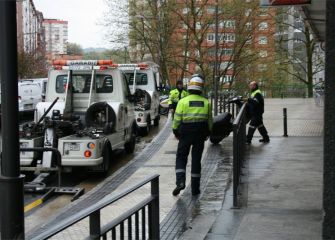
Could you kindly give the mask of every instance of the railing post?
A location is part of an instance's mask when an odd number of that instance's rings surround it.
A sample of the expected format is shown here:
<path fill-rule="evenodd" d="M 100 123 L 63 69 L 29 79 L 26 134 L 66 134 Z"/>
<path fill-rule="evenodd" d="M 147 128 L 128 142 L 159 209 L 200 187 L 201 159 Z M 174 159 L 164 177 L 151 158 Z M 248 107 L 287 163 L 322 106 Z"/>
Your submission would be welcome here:
<path fill-rule="evenodd" d="M 282 136 L 287 137 L 288 137 L 287 130 L 287 108 L 283 108 L 283 121 L 284 131 L 284 135 Z"/>
<path fill-rule="evenodd" d="M 151 222 L 148 224 L 152 226 L 149 226 L 149 239 L 155 239 L 159 240 L 160 238 L 160 227 L 159 220 L 160 222 L 159 215 L 159 177 L 157 177 L 151 181 L 151 193 L 155 198 L 155 200 L 150 204 L 149 209 L 150 207 L 149 216 L 150 221 Z"/>
<path fill-rule="evenodd" d="M 96 240 L 100 239 L 101 231 L 100 215 L 100 211 L 95 211 L 97 212 L 93 212 L 90 216 L 89 214 L 89 219 L 90 235 L 90 239 L 95 240 Z"/>

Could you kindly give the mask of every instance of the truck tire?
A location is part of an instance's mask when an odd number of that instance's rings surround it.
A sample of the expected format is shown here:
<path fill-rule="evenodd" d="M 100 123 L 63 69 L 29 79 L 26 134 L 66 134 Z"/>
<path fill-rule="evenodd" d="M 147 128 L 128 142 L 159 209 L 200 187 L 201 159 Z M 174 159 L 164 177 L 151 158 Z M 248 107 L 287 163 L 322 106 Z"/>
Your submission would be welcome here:
<path fill-rule="evenodd" d="M 145 127 L 140 127 L 139 130 L 141 136 L 145 136 L 148 135 L 149 132 L 151 127 L 151 118 L 152 117 L 148 116 L 147 121 L 147 126 Z"/>
<path fill-rule="evenodd" d="M 103 175 L 107 175 L 110 168 L 111 159 L 112 155 L 112 150 L 111 145 L 109 141 L 107 141 L 106 143 L 105 141 L 104 147 L 102 152 L 103 162 L 101 165 L 102 173 Z"/>
<path fill-rule="evenodd" d="M 151 97 L 149 93 L 147 91 L 139 89 L 136 89 L 134 96 L 135 96 L 135 108 L 138 107 L 140 107 L 146 110 L 150 110 L 151 106 Z"/>
<path fill-rule="evenodd" d="M 93 104 L 87 109 L 85 117 L 86 126 L 89 127 L 94 127 L 104 129 L 108 124 L 108 130 L 109 128 L 111 132 L 115 130 L 116 115 L 112 107 L 106 102 L 98 102 Z"/>
<path fill-rule="evenodd" d="M 129 154 L 134 152 L 136 143 L 136 124 L 133 124 L 132 128 L 131 139 L 127 142 L 126 142 L 124 146 L 125 152 Z"/>
<path fill-rule="evenodd" d="M 156 126 L 156 128 L 159 124 L 160 118 L 159 114 L 154 120 L 154 126 Z"/>

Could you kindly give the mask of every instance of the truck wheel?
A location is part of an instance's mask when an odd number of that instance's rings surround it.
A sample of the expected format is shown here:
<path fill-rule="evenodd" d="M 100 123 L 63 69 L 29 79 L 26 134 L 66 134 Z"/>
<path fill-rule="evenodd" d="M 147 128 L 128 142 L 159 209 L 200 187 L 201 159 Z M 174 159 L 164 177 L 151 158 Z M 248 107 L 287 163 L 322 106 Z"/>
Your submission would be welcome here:
<path fill-rule="evenodd" d="M 102 172 L 105 176 L 108 173 L 110 166 L 111 159 L 112 155 L 112 151 L 111 146 L 109 142 L 106 142 L 103 149 L 102 156 L 103 158 L 103 162 L 101 166 L 102 168 Z"/>
<path fill-rule="evenodd" d="M 154 126 L 158 126 L 159 124 L 160 118 L 159 114 L 154 120 Z"/>
<path fill-rule="evenodd" d="M 139 130 L 140 136 L 144 136 L 148 135 L 149 131 L 149 126 L 148 125 L 145 127 L 140 127 Z"/>
<path fill-rule="evenodd" d="M 128 154 L 133 153 L 135 149 L 136 139 L 136 126 L 132 128 L 132 130 L 131 139 L 127 142 L 125 143 L 124 148 L 126 153 Z"/>
<path fill-rule="evenodd" d="M 149 132 L 151 127 L 151 120 L 150 116 L 148 116 L 147 121 L 147 125 L 148 126 L 139 128 L 141 136 L 145 136 L 148 135 Z"/>

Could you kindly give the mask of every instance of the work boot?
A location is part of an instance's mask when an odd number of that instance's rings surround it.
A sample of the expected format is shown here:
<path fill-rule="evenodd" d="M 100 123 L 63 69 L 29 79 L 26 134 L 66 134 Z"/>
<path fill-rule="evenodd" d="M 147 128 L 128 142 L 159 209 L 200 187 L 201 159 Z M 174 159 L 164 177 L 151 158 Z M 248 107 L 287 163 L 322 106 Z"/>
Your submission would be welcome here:
<path fill-rule="evenodd" d="M 270 142 L 270 141 L 267 130 L 266 129 L 263 125 L 262 127 L 259 127 L 258 130 L 262 137 L 263 138 L 259 140 L 259 142 L 266 143 Z"/>
<path fill-rule="evenodd" d="M 185 189 L 185 185 L 183 182 L 182 184 L 178 184 L 175 189 L 174 189 L 172 193 L 174 195 L 172 196 L 177 196 L 180 192 L 181 190 Z"/>
<path fill-rule="evenodd" d="M 196 195 L 200 194 L 200 178 L 198 177 L 193 177 L 192 176 L 191 181 L 192 195 Z"/>
<path fill-rule="evenodd" d="M 270 141 L 269 137 L 265 138 L 263 138 L 258 141 L 264 143 L 269 143 Z"/>

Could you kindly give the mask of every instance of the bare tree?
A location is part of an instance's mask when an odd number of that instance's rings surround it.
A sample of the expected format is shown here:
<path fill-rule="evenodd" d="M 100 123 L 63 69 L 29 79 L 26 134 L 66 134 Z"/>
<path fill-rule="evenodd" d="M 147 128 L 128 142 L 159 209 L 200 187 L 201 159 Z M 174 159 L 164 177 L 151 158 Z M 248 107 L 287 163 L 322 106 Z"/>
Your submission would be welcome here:
<path fill-rule="evenodd" d="M 288 34 L 279 34 L 277 41 L 279 50 L 282 51 L 284 56 L 280 60 L 280 70 L 284 71 L 296 81 L 300 82 L 306 85 L 308 94 L 308 97 L 313 97 L 313 79 L 316 74 L 324 70 L 324 56 L 317 48 L 317 43 L 313 36 L 307 23 L 299 15 L 292 7 L 290 10 L 279 13 L 287 17 L 278 18 L 278 25 L 283 29 L 291 29 Z M 288 21 L 288 19 L 292 19 L 292 21 Z"/>
<path fill-rule="evenodd" d="M 29 52 L 19 51 L 18 54 L 18 75 L 19 79 L 31 78 L 46 77 L 47 75 L 47 69 L 48 67 L 46 58 L 44 54 L 38 51 L 34 52 Z"/>

